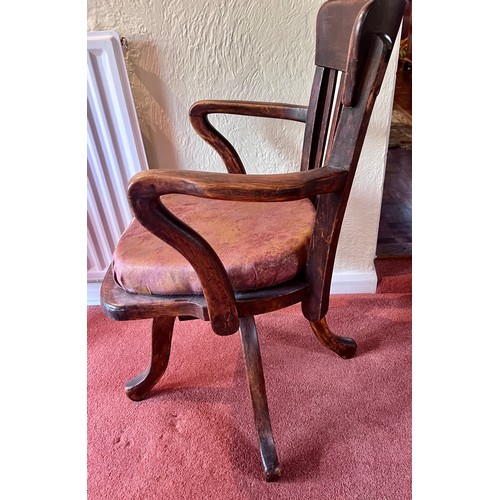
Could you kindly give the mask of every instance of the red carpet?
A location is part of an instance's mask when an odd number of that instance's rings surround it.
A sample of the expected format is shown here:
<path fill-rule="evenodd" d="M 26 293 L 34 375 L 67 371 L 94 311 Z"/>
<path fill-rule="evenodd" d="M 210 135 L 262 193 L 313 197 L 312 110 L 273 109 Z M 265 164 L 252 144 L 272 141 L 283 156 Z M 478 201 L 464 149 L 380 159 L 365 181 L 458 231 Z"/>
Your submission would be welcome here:
<path fill-rule="evenodd" d="M 411 500 L 411 259 L 389 259 L 376 262 L 380 281 L 377 294 L 332 296 L 329 315 L 329 326 L 339 335 L 354 337 L 358 344 L 358 353 L 352 360 L 343 360 L 324 348 L 314 336 L 298 305 L 282 311 L 256 317 L 261 345 L 273 431 L 284 475 L 277 483 L 266 483 L 263 479 L 251 404 L 243 364 L 239 336 L 219 337 L 212 333 L 208 323 L 197 321 L 176 323 L 170 364 L 163 378 L 148 400 L 136 404 L 124 395 L 124 382 L 140 372 L 148 365 L 150 321 L 116 322 L 105 318 L 99 307 L 88 307 L 88 496 L 89 500 L 112 499 L 128 500 L 171 499 L 322 499 Z"/>

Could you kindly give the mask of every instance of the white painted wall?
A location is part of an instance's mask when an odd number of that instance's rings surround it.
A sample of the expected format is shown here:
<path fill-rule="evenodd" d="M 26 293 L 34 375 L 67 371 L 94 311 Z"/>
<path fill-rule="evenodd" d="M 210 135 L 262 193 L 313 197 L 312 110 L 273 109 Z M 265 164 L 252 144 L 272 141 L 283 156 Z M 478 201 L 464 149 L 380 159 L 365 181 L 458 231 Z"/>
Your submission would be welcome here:
<path fill-rule="evenodd" d="M 314 38 L 316 14 L 323 0 L 142 0 L 88 0 L 88 31 L 115 30 L 130 43 L 125 58 L 150 168 L 194 169 L 224 171 L 221 159 L 192 130 L 188 117 L 189 106 L 199 99 L 225 99 L 258 100 L 307 104 L 314 71 Z M 352 276 L 357 284 L 344 291 L 374 291 L 376 282 L 373 261 L 375 254 L 396 69 L 395 52 L 372 117 L 341 235 L 334 273 L 334 291 L 344 292 L 343 286 Z M 298 123 L 256 118 L 214 116 L 213 122 L 233 143 L 240 154 L 248 173 L 277 173 L 298 170 L 304 125 Z"/>

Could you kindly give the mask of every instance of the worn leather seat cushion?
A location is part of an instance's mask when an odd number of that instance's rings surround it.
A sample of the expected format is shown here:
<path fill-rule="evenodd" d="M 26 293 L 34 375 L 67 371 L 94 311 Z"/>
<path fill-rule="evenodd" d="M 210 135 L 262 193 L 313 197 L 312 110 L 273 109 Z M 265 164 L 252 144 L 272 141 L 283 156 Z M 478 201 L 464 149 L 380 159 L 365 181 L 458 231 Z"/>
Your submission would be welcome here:
<path fill-rule="evenodd" d="M 214 249 L 223 263 L 235 291 L 252 290 L 275 285 L 291 279 L 304 267 L 315 217 L 314 205 L 307 199 L 287 202 L 273 202 L 267 203 L 212 200 L 183 195 L 164 195 L 160 200 L 171 212 L 198 232 Z M 181 254 L 144 228 L 135 218 L 124 233 L 117 245 L 113 257 L 113 269 L 116 282 L 127 291 L 134 293 L 164 295 L 202 293 L 201 284 L 192 266 Z"/>

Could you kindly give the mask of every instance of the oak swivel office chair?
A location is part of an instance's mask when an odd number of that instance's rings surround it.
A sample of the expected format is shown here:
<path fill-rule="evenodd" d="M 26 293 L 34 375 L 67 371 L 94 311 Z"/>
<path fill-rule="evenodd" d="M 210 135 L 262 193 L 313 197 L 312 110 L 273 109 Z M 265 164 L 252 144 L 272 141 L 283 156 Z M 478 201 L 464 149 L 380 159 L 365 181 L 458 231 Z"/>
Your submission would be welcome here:
<path fill-rule="evenodd" d="M 215 334 L 222 336 L 240 333 L 264 472 L 267 480 L 276 480 L 281 474 L 270 423 L 264 378 L 254 316 L 299 303 L 316 336 L 323 345 L 344 358 L 352 357 L 356 350 L 356 341 L 332 334 L 326 322 L 333 266 L 342 221 L 371 113 L 385 73 L 403 15 L 406 0 L 330 0 L 323 4 L 317 16 L 315 74 L 308 106 L 276 103 L 229 101 L 199 101 L 190 108 L 190 119 L 195 131 L 217 151 L 229 173 L 193 171 L 150 170 L 137 173 L 129 183 L 128 194 L 134 218 L 116 246 L 113 259 L 101 288 L 101 304 L 107 316 L 116 320 L 153 319 L 150 365 L 145 372 L 126 383 L 126 393 L 133 401 L 145 398 L 167 368 L 175 319 L 209 321 Z M 247 175 L 235 148 L 208 122 L 208 115 L 221 113 L 299 121 L 305 124 L 301 164 L 294 173 L 267 175 Z"/>

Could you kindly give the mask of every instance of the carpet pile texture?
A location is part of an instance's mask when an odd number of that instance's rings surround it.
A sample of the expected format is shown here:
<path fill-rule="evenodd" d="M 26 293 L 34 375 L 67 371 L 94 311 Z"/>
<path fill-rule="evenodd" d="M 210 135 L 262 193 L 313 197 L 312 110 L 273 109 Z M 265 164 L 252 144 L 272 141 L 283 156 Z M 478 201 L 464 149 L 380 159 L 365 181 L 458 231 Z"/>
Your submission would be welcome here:
<path fill-rule="evenodd" d="M 339 335 L 353 337 L 358 343 L 357 356 L 345 361 L 322 346 L 314 336 L 298 305 L 276 312 L 256 317 L 264 367 L 272 427 L 284 476 L 276 483 L 266 483 L 263 478 L 250 398 L 243 363 L 239 336 L 219 337 L 212 332 L 208 323 L 201 321 L 176 322 L 169 368 L 149 398 L 141 402 L 131 402 L 124 393 L 124 383 L 148 366 L 151 320 L 116 322 L 106 318 L 99 307 L 88 307 L 88 449 L 87 466 L 89 499 L 151 500 L 216 499 L 350 499 L 410 500 L 411 493 L 411 258 L 377 260 L 378 286 L 377 294 L 334 295 L 327 318 L 331 329 Z"/>

